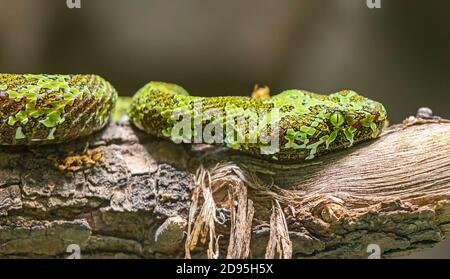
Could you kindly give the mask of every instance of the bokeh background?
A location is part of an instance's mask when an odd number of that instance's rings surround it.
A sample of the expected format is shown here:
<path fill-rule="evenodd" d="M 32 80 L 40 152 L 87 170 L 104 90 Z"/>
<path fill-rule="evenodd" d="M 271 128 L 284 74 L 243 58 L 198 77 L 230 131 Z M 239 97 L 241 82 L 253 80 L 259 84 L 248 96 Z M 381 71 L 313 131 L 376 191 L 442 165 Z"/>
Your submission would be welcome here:
<path fill-rule="evenodd" d="M 65 0 L 0 0 L 0 73 L 97 73 L 111 81 L 121 95 L 132 95 L 149 80 L 160 80 L 178 83 L 195 95 L 250 95 L 254 84 L 269 85 L 273 94 L 292 87 L 322 93 L 330 93 L 343 89 L 353 89 L 366 96 L 384 103 L 394 124 L 415 113 L 420 106 L 428 106 L 438 115 L 450 119 L 450 1 L 444 0 L 381 0 L 382 9 L 368 9 L 365 0 L 232 0 L 222 1 L 186 0 L 81 0 L 81 9 L 68 9 Z M 413 257 L 450 257 L 450 240 Z"/>

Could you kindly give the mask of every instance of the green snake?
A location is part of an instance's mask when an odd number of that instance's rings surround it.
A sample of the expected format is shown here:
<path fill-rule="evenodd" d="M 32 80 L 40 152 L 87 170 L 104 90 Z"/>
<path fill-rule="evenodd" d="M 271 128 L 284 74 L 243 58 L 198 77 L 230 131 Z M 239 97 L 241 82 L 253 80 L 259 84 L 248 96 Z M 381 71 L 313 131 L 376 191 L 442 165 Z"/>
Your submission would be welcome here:
<path fill-rule="evenodd" d="M 128 106 L 128 116 L 136 127 L 156 137 L 167 138 L 177 143 L 183 142 L 217 144 L 255 156 L 282 161 L 299 161 L 313 158 L 332 151 L 350 147 L 357 143 L 377 137 L 385 125 L 387 118 L 385 109 L 382 104 L 359 95 L 353 91 L 347 90 L 328 95 L 322 95 L 300 90 L 288 90 L 268 99 L 253 99 L 249 97 L 226 96 L 212 97 L 198 97 L 189 95 L 187 91 L 178 85 L 161 82 L 150 82 L 137 92 Z M 24 145 L 62 143 L 92 134 L 105 126 L 108 122 L 117 98 L 117 93 L 110 83 L 97 75 L 62 75 L 0 74 L 0 145 Z"/>
<path fill-rule="evenodd" d="M 160 82 L 150 82 L 135 94 L 130 108 L 129 115 L 135 126 L 154 136 L 169 138 L 176 142 L 217 143 L 222 137 L 225 146 L 256 156 L 283 161 L 294 161 L 310 159 L 334 150 L 345 148 L 362 141 L 377 137 L 385 125 L 386 111 L 382 104 L 363 97 L 352 91 L 346 90 L 326 96 L 300 90 L 287 90 L 269 99 L 261 100 L 248 97 L 199 97 L 191 96 L 181 86 Z M 213 126 L 207 134 L 216 141 L 211 142 L 203 138 L 205 130 L 209 126 Z M 181 117 L 187 120 L 186 130 L 178 129 Z M 277 144 L 273 147 L 268 139 L 274 140 Z M 222 133 L 213 133 L 220 129 Z M 232 120 L 240 118 L 241 122 Z"/>

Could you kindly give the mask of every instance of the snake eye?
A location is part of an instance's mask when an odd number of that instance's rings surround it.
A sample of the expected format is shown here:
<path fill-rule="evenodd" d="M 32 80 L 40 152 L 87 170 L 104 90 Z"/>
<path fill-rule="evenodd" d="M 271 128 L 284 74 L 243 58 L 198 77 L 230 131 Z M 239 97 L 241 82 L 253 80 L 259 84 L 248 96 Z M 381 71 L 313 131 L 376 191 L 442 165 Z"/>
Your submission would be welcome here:
<path fill-rule="evenodd" d="M 339 127 L 343 125 L 345 121 L 343 114 L 339 112 L 335 112 L 330 115 L 330 121 L 333 126 L 338 128 Z"/>

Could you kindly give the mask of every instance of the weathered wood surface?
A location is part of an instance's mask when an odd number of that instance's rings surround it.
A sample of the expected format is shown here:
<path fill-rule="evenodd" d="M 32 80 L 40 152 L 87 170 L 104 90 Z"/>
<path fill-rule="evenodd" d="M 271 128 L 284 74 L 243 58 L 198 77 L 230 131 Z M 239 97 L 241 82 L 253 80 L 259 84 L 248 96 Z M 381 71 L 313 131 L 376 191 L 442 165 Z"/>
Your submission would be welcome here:
<path fill-rule="evenodd" d="M 0 257 L 68 257 L 66 250 L 70 244 L 80 245 L 82 258 L 116 257 L 163 258 L 184 257 L 187 225 L 192 193 L 196 185 L 195 175 L 200 163 L 214 174 L 213 166 L 220 163 L 228 172 L 214 178 L 223 184 L 247 181 L 243 176 L 253 178 L 261 187 L 248 187 L 249 208 L 254 207 L 255 211 L 251 226 L 250 258 L 264 257 L 269 239 L 272 202 L 266 197 L 271 197 L 279 203 L 286 219 L 293 257 L 341 258 L 368 257 L 367 247 L 371 244 L 380 246 L 382 258 L 408 254 L 415 250 L 430 247 L 443 240 L 450 231 L 450 122 L 443 120 L 422 121 L 412 118 L 408 123 L 391 127 L 378 139 L 341 152 L 330 154 L 302 165 L 283 165 L 265 162 L 221 149 L 176 144 L 146 136 L 125 123 L 113 123 L 103 131 L 87 139 L 64 145 L 32 148 L 22 147 L 0 147 Z M 219 237 L 220 257 L 226 257 L 230 228 L 230 208 L 227 208 L 226 195 L 218 191 L 213 193 L 217 206 L 216 212 L 223 224 L 216 223 L 216 233 L 225 236 Z M 227 256 L 240 257 L 246 254 L 245 247 L 238 251 L 239 235 L 235 236 Z M 206 248 L 199 245 L 192 253 L 193 257 L 205 257 Z"/>

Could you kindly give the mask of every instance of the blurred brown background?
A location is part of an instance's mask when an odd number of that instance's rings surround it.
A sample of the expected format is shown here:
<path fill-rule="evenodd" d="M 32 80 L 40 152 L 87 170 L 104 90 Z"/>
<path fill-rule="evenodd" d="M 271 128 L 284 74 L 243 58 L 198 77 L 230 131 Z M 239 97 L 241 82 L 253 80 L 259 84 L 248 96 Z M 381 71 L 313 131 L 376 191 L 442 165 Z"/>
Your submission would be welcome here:
<path fill-rule="evenodd" d="M 255 83 L 269 85 L 274 94 L 290 87 L 326 93 L 349 88 L 385 104 L 393 124 L 415 113 L 418 107 L 429 106 L 437 114 L 450 119 L 450 2 L 445 0 L 424 1 L 416 0 L 382 0 L 382 9 L 367 9 L 366 0 L 246 0 L 209 1 L 203 0 L 81 0 L 82 9 L 67 9 L 66 0 L 0 0 L 0 72 L 65 73 L 97 73 L 110 80 L 122 95 L 131 95 L 149 80 L 160 80 L 178 83 L 194 95 L 249 95 Z M 415 256 L 422 257 L 450 257 L 450 242 Z"/>

